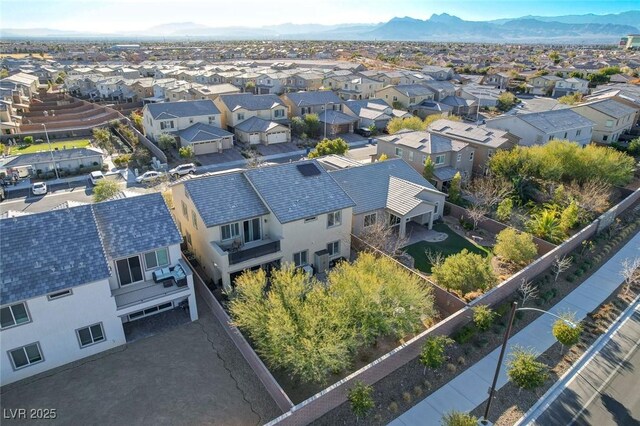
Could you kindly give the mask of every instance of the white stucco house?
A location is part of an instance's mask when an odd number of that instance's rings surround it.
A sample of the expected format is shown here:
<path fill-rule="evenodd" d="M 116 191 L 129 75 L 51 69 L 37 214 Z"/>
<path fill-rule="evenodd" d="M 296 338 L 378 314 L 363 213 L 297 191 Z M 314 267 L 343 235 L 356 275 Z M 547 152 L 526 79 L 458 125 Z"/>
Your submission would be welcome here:
<path fill-rule="evenodd" d="M 219 128 L 221 127 L 221 113 L 211 99 L 202 100 L 171 102 L 152 103 L 146 104 L 143 108 L 143 125 L 146 137 L 156 142 L 161 134 L 165 133 L 174 134 L 178 132 L 183 131 L 197 123 L 200 123 Z"/>
<path fill-rule="evenodd" d="M 0 219 L 0 252 L 1 340 L 0 385 L 5 385 L 124 344 L 132 331 L 148 317 L 177 309 L 186 321 L 198 319 L 191 269 L 181 258 L 180 245 L 182 238 L 161 195 L 156 193 L 86 205 L 68 206 L 50 211 Z"/>
<path fill-rule="evenodd" d="M 613 99 L 605 99 L 576 106 L 571 109 L 594 123 L 593 134 L 592 138 L 594 141 L 607 144 L 618 141 L 621 135 L 631 130 L 634 124 L 637 109 L 624 104 Z"/>

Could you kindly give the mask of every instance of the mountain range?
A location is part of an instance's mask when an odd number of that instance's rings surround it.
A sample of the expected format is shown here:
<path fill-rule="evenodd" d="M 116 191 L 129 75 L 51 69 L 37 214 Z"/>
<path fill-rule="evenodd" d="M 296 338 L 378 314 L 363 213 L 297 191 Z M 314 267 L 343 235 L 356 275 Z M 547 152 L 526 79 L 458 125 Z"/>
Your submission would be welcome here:
<path fill-rule="evenodd" d="M 259 27 L 215 27 L 189 22 L 162 24 L 143 30 L 117 34 L 103 34 L 56 30 L 44 28 L 26 29 L 0 29 L 0 37 L 5 39 L 42 38 L 137 40 L 141 41 L 158 39 L 185 40 L 364 40 L 483 42 L 514 43 L 556 43 L 577 44 L 616 43 L 623 35 L 640 32 L 640 11 L 629 11 L 624 13 L 603 15 L 530 16 L 490 21 L 467 21 L 445 13 L 432 15 L 429 19 L 424 20 L 407 17 L 397 17 L 383 23 L 362 23 L 331 25 L 290 23 Z"/>

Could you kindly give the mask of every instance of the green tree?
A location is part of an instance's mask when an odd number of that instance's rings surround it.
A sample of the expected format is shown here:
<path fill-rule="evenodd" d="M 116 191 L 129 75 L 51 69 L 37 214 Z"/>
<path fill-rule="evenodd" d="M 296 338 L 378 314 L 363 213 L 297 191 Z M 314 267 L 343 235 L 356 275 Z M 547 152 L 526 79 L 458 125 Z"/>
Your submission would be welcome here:
<path fill-rule="evenodd" d="M 498 233 L 496 240 L 496 244 L 493 251 L 496 255 L 509 262 L 520 265 L 525 265 L 529 263 L 537 257 L 537 247 L 531 235 L 525 232 L 519 232 L 512 228 L 507 228 Z"/>
<path fill-rule="evenodd" d="M 143 121 L 143 115 L 136 111 L 134 111 L 130 114 L 130 118 L 136 128 L 136 129 L 142 133 L 144 132 Z"/>
<path fill-rule="evenodd" d="M 64 81 L 66 77 L 66 73 L 63 71 L 61 71 L 57 76 L 55 80 L 55 83 L 58 84 L 64 84 Z"/>
<path fill-rule="evenodd" d="M 456 411 L 450 411 L 443 416 L 441 423 L 444 426 L 478 426 L 478 418 L 470 414 L 462 412 Z"/>
<path fill-rule="evenodd" d="M 502 222 L 506 222 L 510 220 L 512 212 L 513 206 L 513 200 L 510 198 L 506 198 L 501 201 L 498 205 L 496 213 L 497 218 Z"/>
<path fill-rule="evenodd" d="M 558 102 L 562 104 L 573 105 L 582 101 L 583 96 L 581 93 L 577 92 L 575 93 L 566 95 L 559 98 L 558 97 Z"/>
<path fill-rule="evenodd" d="M 563 241 L 565 237 L 565 234 L 559 219 L 557 211 L 553 208 L 546 208 L 532 215 L 531 219 L 525 224 L 529 232 L 538 237 L 553 243 L 558 243 Z"/>
<path fill-rule="evenodd" d="M 2 68 L 1 70 L 0 68 L 0 78 L 4 78 L 9 77 L 9 73 L 7 69 Z"/>
<path fill-rule="evenodd" d="M 459 204 L 462 200 L 461 195 L 461 184 L 462 178 L 460 172 L 457 172 L 454 176 L 450 183 L 448 191 L 448 197 L 450 202 L 455 204 Z"/>
<path fill-rule="evenodd" d="M 306 133 L 306 124 L 303 118 L 302 117 L 298 117 L 296 116 L 291 118 L 291 131 L 293 135 L 298 136 L 303 135 L 301 134 Z"/>
<path fill-rule="evenodd" d="M 310 137 L 315 138 L 319 136 L 321 128 L 321 124 L 319 118 L 317 114 L 305 114 L 304 120 L 306 128 L 306 132 Z"/>
<path fill-rule="evenodd" d="M 474 323 L 478 329 L 482 330 L 486 330 L 492 325 L 493 321 L 497 315 L 489 306 L 485 305 L 477 305 L 472 308 L 473 314 L 473 319 Z"/>
<path fill-rule="evenodd" d="M 167 151 L 173 147 L 176 143 L 176 138 L 172 135 L 167 133 L 163 133 L 158 136 L 158 143 L 159 147 L 164 151 Z"/>
<path fill-rule="evenodd" d="M 256 84 L 252 81 L 249 81 L 245 83 L 244 90 L 245 88 L 244 92 L 255 93 Z"/>
<path fill-rule="evenodd" d="M 572 346 L 578 343 L 583 330 L 582 324 L 575 322 L 575 314 L 566 314 L 562 315 L 563 319 L 559 319 L 555 321 L 552 328 L 552 332 L 554 336 L 563 346 Z M 575 324 L 572 326 L 568 323 Z"/>
<path fill-rule="evenodd" d="M 424 164 L 423 173 L 423 177 L 428 180 L 429 180 L 433 179 L 435 166 L 430 156 L 427 156 L 427 157 Z"/>
<path fill-rule="evenodd" d="M 512 382 L 519 388 L 527 390 L 532 390 L 543 385 L 548 375 L 548 366 L 541 362 L 538 362 L 534 353 L 526 349 L 517 347 L 513 351 L 510 355 L 510 359 L 507 363 L 507 375 Z"/>
<path fill-rule="evenodd" d="M 629 143 L 627 151 L 630 154 L 636 156 L 640 155 L 640 137 L 634 139 Z"/>
<path fill-rule="evenodd" d="M 181 158 L 190 159 L 194 157 L 195 155 L 194 151 L 192 146 L 188 145 L 190 146 L 181 147 L 179 150 L 179 154 Z"/>
<path fill-rule="evenodd" d="M 93 198 L 95 202 L 100 202 L 111 198 L 120 192 L 120 187 L 116 181 L 105 179 L 101 179 L 96 185 L 93 190 Z"/>
<path fill-rule="evenodd" d="M 91 131 L 96 145 L 100 148 L 110 153 L 115 152 L 115 147 L 112 141 L 112 137 L 111 133 L 108 129 L 104 128 L 95 128 Z"/>
<path fill-rule="evenodd" d="M 347 143 L 341 138 L 331 139 L 324 139 L 318 143 L 314 149 L 309 153 L 308 158 L 315 158 L 327 155 L 334 154 L 343 155 L 348 151 L 349 147 Z"/>
<path fill-rule="evenodd" d="M 396 117 L 391 119 L 388 123 L 387 128 L 388 133 L 391 134 L 397 133 L 401 130 L 412 130 L 416 131 L 418 130 L 423 131 L 426 127 L 425 123 L 418 117 L 414 117 L 404 118 Z"/>
<path fill-rule="evenodd" d="M 420 362 L 426 367 L 424 368 L 436 369 L 440 368 L 446 360 L 445 352 L 447 347 L 455 342 L 452 339 L 443 335 L 431 336 L 426 339 L 419 358 Z"/>
<path fill-rule="evenodd" d="M 470 253 L 467 249 L 463 249 L 461 252 L 447 257 L 442 264 L 432 266 L 432 274 L 437 283 L 445 288 L 454 290 L 463 295 L 477 290 L 485 291 L 493 286 L 497 279 L 488 260 L 478 254 Z"/>
<path fill-rule="evenodd" d="M 560 216 L 560 225 L 562 230 L 566 233 L 575 227 L 579 224 L 579 220 L 580 210 L 578 204 L 575 200 L 572 200 L 568 206 L 563 210 Z"/>
<path fill-rule="evenodd" d="M 33 137 L 31 136 L 27 136 L 23 138 L 23 140 L 24 144 L 28 145 L 32 145 L 34 141 Z"/>
<path fill-rule="evenodd" d="M 518 101 L 514 94 L 510 92 L 505 92 L 498 96 L 497 101 L 497 108 L 501 111 L 507 111 L 514 107 Z"/>
<path fill-rule="evenodd" d="M 373 387 L 365 385 L 362 381 L 356 381 L 355 386 L 348 391 L 348 398 L 352 411 L 357 418 L 363 417 L 374 407 L 374 403 L 372 395 L 373 391 Z"/>

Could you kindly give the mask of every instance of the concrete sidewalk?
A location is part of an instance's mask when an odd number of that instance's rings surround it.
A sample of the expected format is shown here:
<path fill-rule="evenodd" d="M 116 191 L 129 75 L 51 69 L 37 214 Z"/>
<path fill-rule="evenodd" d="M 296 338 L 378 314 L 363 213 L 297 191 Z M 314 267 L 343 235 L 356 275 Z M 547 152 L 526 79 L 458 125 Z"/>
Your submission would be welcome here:
<path fill-rule="evenodd" d="M 439 425 L 444 414 L 453 410 L 469 412 L 486 401 L 501 348 L 497 348 L 484 358 L 390 423 L 393 426 L 428 425 Z M 603 302 L 624 281 L 620 275 L 621 263 L 624 259 L 640 256 L 640 233 L 638 233 L 608 261 L 578 287 L 548 311 L 557 314 L 574 312 L 577 320 L 581 320 Z M 515 345 L 530 348 L 537 353 L 542 353 L 551 347 L 556 341 L 552 334 L 552 326 L 556 318 L 548 315 L 543 315 L 510 338 L 506 353 L 509 354 Z M 506 364 L 504 362 L 496 385 L 498 390 L 507 383 Z"/>

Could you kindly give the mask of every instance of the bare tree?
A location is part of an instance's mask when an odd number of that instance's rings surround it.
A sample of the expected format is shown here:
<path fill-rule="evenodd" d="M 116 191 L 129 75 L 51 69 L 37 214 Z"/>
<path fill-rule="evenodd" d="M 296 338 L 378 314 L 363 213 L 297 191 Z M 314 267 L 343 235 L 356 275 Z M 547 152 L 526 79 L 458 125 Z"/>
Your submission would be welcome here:
<path fill-rule="evenodd" d="M 622 269 L 620 273 L 624 280 L 624 294 L 627 294 L 632 284 L 640 282 L 640 257 L 637 257 L 634 259 L 625 258 L 621 263 Z"/>
<path fill-rule="evenodd" d="M 568 197 L 576 200 L 584 215 L 583 219 L 587 221 L 591 220 L 598 215 L 606 211 L 609 207 L 612 194 L 611 187 L 608 183 L 600 180 L 589 180 L 580 185 L 575 182 L 565 186 Z"/>
<path fill-rule="evenodd" d="M 247 168 L 252 169 L 258 168 L 263 166 L 264 164 L 264 160 L 262 156 L 256 151 L 254 150 L 247 150 L 246 152 L 248 156 L 247 161 Z"/>
<path fill-rule="evenodd" d="M 484 206 L 488 211 L 509 195 L 512 190 L 512 185 L 504 179 L 496 178 L 475 178 L 467 184 L 465 191 L 473 200 L 473 204 Z"/>
<path fill-rule="evenodd" d="M 535 299 L 538 295 L 538 290 L 537 286 L 523 278 L 518 291 L 521 297 L 522 303 L 521 301 L 521 306 L 525 306 L 527 301 Z"/>
<path fill-rule="evenodd" d="M 478 204 L 474 204 L 467 208 L 467 214 L 473 223 L 473 229 L 475 230 L 480 222 L 484 220 L 485 216 L 488 212 L 488 208 L 484 205 Z"/>
<path fill-rule="evenodd" d="M 572 263 L 572 257 L 567 257 L 566 255 L 561 257 L 556 256 L 552 265 L 552 270 L 554 274 L 554 282 L 556 282 L 560 274 L 569 269 Z"/>
<path fill-rule="evenodd" d="M 385 253 L 395 258 L 399 257 L 404 253 L 402 249 L 404 247 L 408 244 L 408 237 L 400 237 L 397 231 L 382 221 L 376 221 L 375 223 L 369 226 L 365 227 L 363 231 L 359 236 L 363 241 L 372 247 Z"/>
<path fill-rule="evenodd" d="M 445 258 L 441 252 L 432 250 L 433 249 L 428 249 L 426 250 L 425 251 L 425 255 L 428 262 L 433 266 L 439 266 L 444 262 Z"/>

